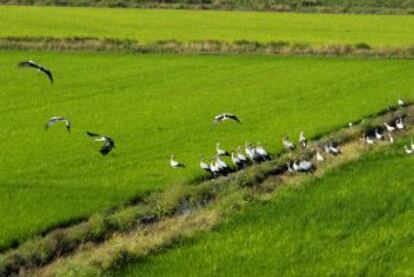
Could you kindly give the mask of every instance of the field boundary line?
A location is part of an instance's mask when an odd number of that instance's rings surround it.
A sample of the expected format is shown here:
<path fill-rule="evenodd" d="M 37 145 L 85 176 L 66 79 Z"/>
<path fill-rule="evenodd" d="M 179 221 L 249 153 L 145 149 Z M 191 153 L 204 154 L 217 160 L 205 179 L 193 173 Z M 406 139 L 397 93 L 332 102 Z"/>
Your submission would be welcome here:
<path fill-rule="evenodd" d="M 376 7 L 368 6 L 349 6 L 333 5 L 329 6 L 318 3 L 318 0 L 303 0 L 299 2 L 288 4 L 280 4 L 262 3 L 246 5 L 241 4 L 221 3 L 175 3 L 157 2 L 147 3 L 143 2 L 139 3 L 131 1 L 121 0 L 112 2 L 98 1 L 82 1 L 77 4 L 76 1 L 62 1 L 54 0 L 50 1 L 40 0 L 0 0 L 0 4 L 7 5 L 30 6 L 49 6 L 72 7 L 96 7 L 146 9 L 164 9 L 187 10 L 214 10 L 235 11 L 280 12 L 322 13 L 343 14 L 380 14 L 403 15 L 410 15 L 414 13 L 414 7 L 388 7 L 380 6 Z"/>
<path fill-rule="evenodd" d="M 50 51 L 79 51 L 114 52 L 137 53 L 143 54 L 147 53 L 190 54 L 258 54 L 265 55 L 298 56 L 302 55 L 309 56 L 347 56 L 370 57 L 395 58 L 403 58 L 410 59 L 414 58 L 414 44 L 407 46 L 385 47 L 375 47 L 363 42 L 352 44 L 338 44 L 316 45 L 296 43 L 291 43 L 284 41 L 263 42 L 244 40 L 237 40 L 232 42 L 217 40 L 201 40 L 182 42 L 175 40 L 158 41 L 149 43 L 143 43 L 136 40 L 126 39 L 118 39 L 87 37 L 70 37 L 66 38 L 44 37 L 0 37 L 0 50 Z"/>

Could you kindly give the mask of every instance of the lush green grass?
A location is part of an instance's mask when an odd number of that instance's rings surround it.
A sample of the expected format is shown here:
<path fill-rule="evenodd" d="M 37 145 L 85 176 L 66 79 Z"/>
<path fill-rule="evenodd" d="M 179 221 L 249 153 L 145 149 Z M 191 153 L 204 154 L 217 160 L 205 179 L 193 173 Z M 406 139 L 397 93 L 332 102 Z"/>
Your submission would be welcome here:
<path fill-rule="evenodd" d="M 263 42 L 274 41 L 284 41 L 292 43 L 308 43 L 312 45 L 331 44 L 353 44 L 364 42 L 374 46 L 405 46 L 414 44 L 414 16 L 348 15 L 273 13 L 208 11 L 158 10 L 99 9 L 85 8 L 39 7 L 24 7 L 0 6 L 0 36 L 55 37 L 100 37 L 124 39 L 133 39 L 148 43 L 161 40 L 176 40 L 180 41 L 203 40 L 222 40 L 226 41 L 243 40 L 250 40 Z"/>
<path fill-rule="evenodd" d="M 8 245 L 11 241 L 69 219 L 85 215 L 97 210 L 114 205 L 148 189 L 158 189 L 170 184 L 189 180 L 201 174 L 197 164 L 200 152 L 210 158 L 214 153 L 215 142 L 219 142 L 227 149 L 249 142 L 262 142 L 272 152 L 280 148 L 281 137 L 287 133 L 295 137 L 303 129 L 309 136 L 328 131 L 332 128 L 384 108 L 387 99 L 396 99 L 399 93 L 407 98 L 412 95 L 414 63 L 408 60 L 377 60 L 263 57 L 249 56 L 195 56 L 91 54 L 9 52 L 0 52 L 1 65 L 0 144 L 2 151 L 0 158 L 0 246 Z M 84 134 L 87 130 L 113 136 L 118 146 L 108 157 L 102 157 L 97 151 L 100 146 Z M 50 67 L 55 74 L 56 82 L 52 87 L 45 77 L 32 70 L 17 69 L 16 62 L 31 58 Z M 54 126 L 48 132 L 42 128 L 49 118 L 56 115 L 68 116 L 73 122 L 73 131 L 70 136 L 63 126 Z M 226 110 L 240 115 L 243 124 L 212 125 L 213 116 Z M 183 170 L 169 169 L 169 157 L 172 152 L 189 166 Z"/>
<path fill-rule="evenodd" d="M 316 180 L 299 189 L 284 189 L 278 192 L 270 203 L 252 208 L 237 216 L 211 233 L 205 234 L 170 251 L 146 259 L 138 264 L 129 267 L 120 275 L 125 276 L 412 276 L 414 272 L 413 262 L 414 256 L 414 235 L 412 225 L 414 218 L 414 175 L 412 169 L 414 165 L 414 159 L 401 151 L 401 145 L 391 151 L 378 153 L 331 172 L 322 179 Z"/>

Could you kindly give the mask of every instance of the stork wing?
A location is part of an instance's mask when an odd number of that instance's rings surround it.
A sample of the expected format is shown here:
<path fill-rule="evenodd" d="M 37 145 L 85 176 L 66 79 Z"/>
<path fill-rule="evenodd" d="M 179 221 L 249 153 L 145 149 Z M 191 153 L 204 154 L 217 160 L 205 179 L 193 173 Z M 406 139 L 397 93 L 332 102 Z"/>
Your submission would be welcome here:
<path fill-rule="evenodd" d="M 46 74 L 51 83 L 54 83 L 53 75 L 52 75 L 51 71 L 46 68 L 42 67 L 39 67 L 39 70 L 45 74 Z"/>
<path fill-rule="evenodd" d="M 93 137 L 101 137 L 101 135 L 94 133 L 90 132 L 86 132 L 88 136 Z"/>
<path fill-rule="evenodd" d="M 59 121 L 60 121 L 64 118 L 58 117 L 52 117 L 48 122 L 45 127 L 47 129 L 49 128 Z"/>
<path fill-rule="evenodd" d="M 38 69 L 40 68 L 39 65 L 38 65 L 33 61 L 29 60 L 27 61 L 19 62 L 18 65 L 20 67 L 30 67 Z"/>
<path fill-rule="evenodd" d="M 235 115 L 234 114 L 230 114 L 226 116 L 233 120 L 239 123 L 240 123 L 240 122 L 239 118 Z"/>

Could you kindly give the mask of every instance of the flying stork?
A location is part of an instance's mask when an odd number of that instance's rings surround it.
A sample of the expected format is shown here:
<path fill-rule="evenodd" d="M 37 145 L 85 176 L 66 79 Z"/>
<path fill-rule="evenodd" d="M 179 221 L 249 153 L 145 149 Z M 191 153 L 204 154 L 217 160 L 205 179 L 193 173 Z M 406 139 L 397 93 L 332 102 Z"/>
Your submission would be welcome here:
<path fill-rule="evenodd" d="M 53 76 L 50 70 L 43 66 L 31 60 L 27 60 L 29 61 L 23 61 L 18 63 L 18 66 L 22 68 L 33 68 L 42 73 L 46 75 L 51 83 L 55 82 L 54 81 Z"/>
<path fill-rule="evenodd" d="M 103 146 L 101 147 L 100 152 L 103 156 L 107 155 L 114 147 L 115 149 L 115 143 L 113 139 L 105 135 L 100 135 L 95 133 L 87 132 L 87 136 L 88 135 L 95 138 L 94 140 L 96 141 L 100 141 L 104 142 Z"/>
<path fill-rule="evenodd" d="M 64 122 L 65 126 L 66 126 L 67 130 L 70 134 L 71 130 L 71 127 L 72 125 L 70 121 L 70 120 L 63 117 L 58 116 L 54 116 L 49 120 L 45 126 L 46 131 L 49 128 L 59 122 Z"/>
<path fill-rule="evenodd" d="M 223 114 L 216 115 L 214 118 L 214 123 L 224 122 L 224 121 L 228 120 L 232 120 L 238 123 L 241 123 L 239 119 L 235 114 L 229 113 L 221 113 Z"/>

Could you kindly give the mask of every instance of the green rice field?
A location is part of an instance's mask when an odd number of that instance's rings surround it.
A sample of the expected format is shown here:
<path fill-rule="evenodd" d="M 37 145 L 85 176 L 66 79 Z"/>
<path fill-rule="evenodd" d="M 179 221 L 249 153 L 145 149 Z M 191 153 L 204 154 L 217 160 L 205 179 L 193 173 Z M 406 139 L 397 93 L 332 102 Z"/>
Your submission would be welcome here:
<path fill-rule="evenodd" d="M 366 43 L 372 46 L 409 46 L 414 44 L 414 16 L 367 15 L 338 14 L 334 15 L 322 14 L 239 12 L 213 11 L 117 9 L 106 9 L 50 7 L 30 7 L 0 6 L 0 37 L 14 36 L 19 37 L 93 37 L 102 38 L 133 39 L 145 43 L 169 40 L 185 41 L 202 40 L 215 40 L 226 41 L 247 40 L 265 42 L 285 41 L 289 43 L 318 45 L 335 44 L 349 44 Z"/>
<path fill-rule="evenodd" d="M 371 154 L 358 161 L 332 171 L 321 179 L 317 179 L 297 189 L 284 188 L 274 195 L 270 202 L 262 205 L 257 205 L 238 215 L 212 232 L 200 235 L 190 241 L 184 241 L 172 250 L 146 258 L 122 271 L 118 276 L 333 276 L 413 276 L 414 238 L 412 225 L 414 218 L 414 176 L 412 172 L 414 160 L 401 151 L 402 145 L 400 144 L 390 149 Z"/>
<path fill-rule="evenodd" d="M 302 57 L 141 55 L 82 53 L 23 52 L 0 52 L 1 90 L 0 146 L 2 150 L 0 157 L 0 248 L 5 248 L 13 242 L 65 222 L 117 205 L 145 191 L 161 189 L 172 184 L 186 182 L 203 174 L 197 166 L 200 153 L 209 159 L 214 155 L 215 142 L 221 142 L 222 147 L 229 150 L 246 142 L 261 142 L 271 153 L 281 149 L 281 137 L 289 133 L 295 140 L 301 129 L 309 136 L 324 133 L 347 122 L 378 111 L 401 96 L 406 98 L 413 97 L 414 63 L 409 60 L 392 60 Z M 86 130 L 113 136 L 117 146 L 106 158 L 99 155 L 99 145 L 86 136 Z M 56 81 L 54 85 L 49 84 L 46 77 L 32 70 L 16 68 L 17 61 L 32 59 L 53 69 Z M 66 116 L 73 121 L 73 131 L 69 135 L 63 125 L 57 125 L 45 132 L 44 126 L 51 116 Z M 241 124 L 226 123 L 214 126 L 211 121 L 216 114 L 226 111 L 236 113 L 242 120 Z M 182 170 L 174 170 L 169 167 L 169 158 L 172 153 L 188 166 Z"/>

